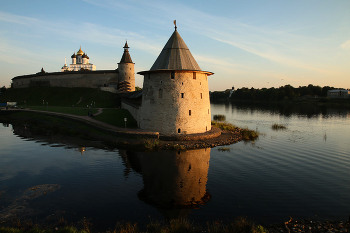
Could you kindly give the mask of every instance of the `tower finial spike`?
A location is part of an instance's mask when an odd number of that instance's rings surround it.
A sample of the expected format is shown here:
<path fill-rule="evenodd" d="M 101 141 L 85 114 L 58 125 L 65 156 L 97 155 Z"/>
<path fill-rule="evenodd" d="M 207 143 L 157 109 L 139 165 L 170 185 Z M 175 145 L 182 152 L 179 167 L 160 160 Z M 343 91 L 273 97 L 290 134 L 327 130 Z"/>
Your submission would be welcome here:
<path fill-rule="evenodd" d="M 176 31 L 177 31 L 176 20 L 174 20 L 175 30 Z"/>

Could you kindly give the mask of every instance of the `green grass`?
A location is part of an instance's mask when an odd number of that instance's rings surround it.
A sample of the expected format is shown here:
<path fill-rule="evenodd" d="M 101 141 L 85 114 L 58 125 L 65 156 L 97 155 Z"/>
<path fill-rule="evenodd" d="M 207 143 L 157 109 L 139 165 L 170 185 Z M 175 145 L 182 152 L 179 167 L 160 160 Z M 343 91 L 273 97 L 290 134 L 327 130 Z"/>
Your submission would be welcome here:
<path fill-rule="evenodd" d="M 32 87 L 26 88 L 9 89 L 5 92 L 0 95 L 0 103 L 7 102 L 17 102 L 17 105 L 25 107 L 25 105 L 36 106 L 43 106 L 43 99 L 45 107 L 48 101 L 49 106 L 59 106 L 72 107 L 73 105 L 76 107 L 85 107 L 92 104 L 92 102 L 95 102 L 93 107 L 100 108 L 111 108 L 115 107 L 116 99 L 116 95 L 112 93 L 104 91 L 94 88 L 75 88 L 53 87 Z"/>
<path fill-rule="evenodd" d="M 137 128 L 137 122 L 129 112 L 128 110 L 124 109 L 103 109 L 101 114 L 95 115 L 94 119 L 105 123 L 114 126 L 124 128 L 125 124 L 124 118 L 127 118 L 126 128 Z M 96 109 L 77 108 L 73 108 L 57 107 L 53 106 L 48 108 L 48 112 L 54 112 L 65 113 L 80 116 L 87 116 L 87 113 L 89 110 L 96 114 L 98 110 Z M 29 118 L 35 118 L 31 115 L 40 116 L 36 119 L 46 119 L 49 117 L 32 112 L 18 112 L 14 114 L 20 117 Z M 45 107 L 35 106 L 30 106 L 29 109 L 36 110 L 47 111 Z M 62 118 L 52 117 L 51 116 L 50 121 L 53 124 L 58 120 Z"/>
<path fill-rule="evenodd" d="M 129 128 L 138 128 L 137 123 L 136 121 L 129 112 L 128 110 L 124 109 L 103 109 L 102 113 L 98 115 L 95 116 L 95 119 L 102 122 L 118 127 L 122 127 L 123 128 L 125 127 L 125 123 L 124 118 L 127 118 L 126 127 Z"/>
<path fill-rule="evenodd" d="M 245 128 L 241 130 L 242 138 L 244 140 L 254 140 L 258 138 L 260 133 L 258 131 L 252 130 L 247 129 L 249 128 Z M 224 122 L 218 122 L 212 121 L 211 124 L 215 127 L 217 127 L 223 130 L 232 131 L 236 129 L 237 127 L 232 124 Z"/>
<path fill-rule="evenodd" d="M 82 230 L 78 230 L 74 227 L 65 227 L 55 230 L 57 229 L 47 229 L 33 228 L 29 230 L 20 229 L 16 228 L 12 228 L 2 227 L 0 229 L 0 233 L 89 233 L 86 231 Z"/>
<path fill-rule="evenodd" d="M 151 150 L 157 148 L 158 143 L 159 145 L 159 140 L 157 139 L 146 139 L 143 141 L 145 149 Z"/>
<path fill-rule="evenodd" d="M 80 116 L 86 116 L 88 112 L 89 111 L 95 114 L 99 111 L 98 110 L 93 108 L 91 109 L 89 108 L 88 110 L 85 106 L 85 108 L 67 107 L 47 106 L 43 107 L 44 106 L 27 106 L 27 109 L 43 111 L 47 111 L 52 112 L 62 113 Z"/>
<path fill-rule="evenodd" d="M 186 219 L 176 219 L 162 222 L 156 221 L 147 224 L 147 233 L 199 233 L 203 232 L 222 233 L 267 233 L 266 229 L 260 225 L 256 225 L 254 222 L 250 221 L 245 218 L 238 218 L 228 223 L 223 223 L 222 221 L 208 222 L 205 226 L 190 221 Z M 93 230 L 87 229 L 78 230 L 77 228 L 69 226 L 64 227 L 48 228 L 42 229 L 37 227 L 30 229 L 6 228 L 4 227 L 0 228 L 0 233 L 69 233 L 88 233 L 93 232 Z M 146 231 L 141 231 L 136 223 L 124 222 L 117 222 L 114 229 L 110 229 L 105 232 L 116 233 L 135 233 L 144 232 Z"/>
<path fill-rule="evenodd" d="M 233 130 L 237 128 L 237 127 L 232 124 L 224 122 L 219 122 L 221 123 L 213 121 L 212 120 L 211 125 L 214 125 L 212 126 L 217 127 L 223 130 Z"/>

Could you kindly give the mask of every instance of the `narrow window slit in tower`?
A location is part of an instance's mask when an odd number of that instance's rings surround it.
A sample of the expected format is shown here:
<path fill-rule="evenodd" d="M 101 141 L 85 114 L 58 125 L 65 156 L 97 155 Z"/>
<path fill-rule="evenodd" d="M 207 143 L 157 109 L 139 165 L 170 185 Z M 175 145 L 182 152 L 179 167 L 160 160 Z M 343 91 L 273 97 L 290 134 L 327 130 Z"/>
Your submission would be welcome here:
<path fill-rule="evenodd" d="M 179 127 L 178 132 L 179 133 L 181 133 L 181 129 Z"/>
<path fill-rule="evenodd" d="M 181 93 L 181 98 L 184 98 L 184 93 Z"/>
<path fill-rule="evenodd" d="M 202 93 L 200 93 L 200 97 L 202 100 Z"/>
<path fill-rule="evenodd" d="M 174 70 L 172 73 L 171 71 L 171 79 L 174 79 L 175 75 L 175 74 Z"/>
<path fill-rule="evenodd" d="M 191 116 L 191 110 L 189 110 L 189 116 Z"/>
<path fill-rule="evenodd" d="M 194 81 L 196 78 L 196 74 L 197 73 L 193 72 L 193 77 Z"/>

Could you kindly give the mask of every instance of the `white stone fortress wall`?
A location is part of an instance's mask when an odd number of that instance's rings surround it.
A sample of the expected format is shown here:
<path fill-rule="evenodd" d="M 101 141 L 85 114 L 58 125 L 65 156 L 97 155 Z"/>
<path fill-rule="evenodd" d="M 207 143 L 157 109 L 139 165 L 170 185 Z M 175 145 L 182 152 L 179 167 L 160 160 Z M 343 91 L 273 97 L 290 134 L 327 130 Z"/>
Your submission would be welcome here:
<path fill-rule="evenodd" d="M 202 133 L 211 130 L 211 118 L 209 94 L 207 76 L 207 72 L 197 71 L 158 71 L 144 74 L 143 95 L 141 112 L 140 117 L 140 128 L 152 131 L 158 131 L 164 134 L 185 134 Z"/>
<path fill-rule="evenodd" d="M 68 87 L 79 87 L 96 88 L 101 87 L 108 86 L 110 80 L 118 78 L 118 72 L 115 70 L 104 70 L 100 71 L 81 71 L 73 72 L 75 71 L 67 72 L 60 72 L 39 74 L 19 76 L 12 79 L 13 87 L 16 88 L 25 88 L 33 86 Z"/>

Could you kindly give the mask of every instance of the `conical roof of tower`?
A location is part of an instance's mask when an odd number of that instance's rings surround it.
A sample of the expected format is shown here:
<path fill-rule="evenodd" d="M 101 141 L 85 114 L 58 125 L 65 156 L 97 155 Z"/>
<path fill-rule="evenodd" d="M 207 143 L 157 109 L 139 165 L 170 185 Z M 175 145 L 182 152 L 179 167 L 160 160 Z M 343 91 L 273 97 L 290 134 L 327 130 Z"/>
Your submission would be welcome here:
<path fill-rule="evenodd" d="M 194 58 L 190 51 L 178 32 L 176 29 L 164 47 L 160 54 L 151 68 L 150 71 L 157 70 L 193 70 L 200 71 L 201 69 Z"/>
<path fill-rule="evenodd" d="M 130 55 L 128 49 L 129 48 L 127 42 L 126 42 L 124 47 L 122 48 L 124 48 L 124 52 L 120 61 L 120 63 L 133 63 Z"/>

